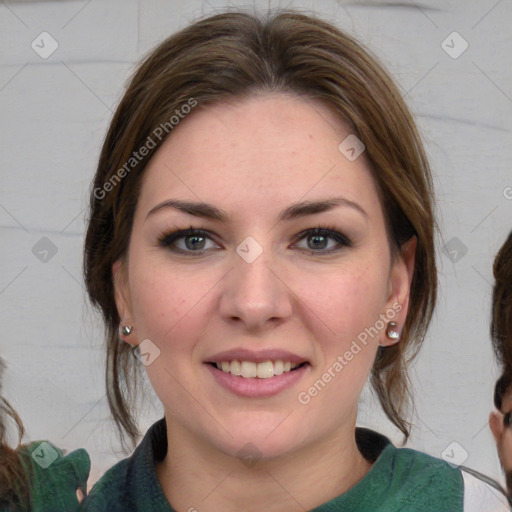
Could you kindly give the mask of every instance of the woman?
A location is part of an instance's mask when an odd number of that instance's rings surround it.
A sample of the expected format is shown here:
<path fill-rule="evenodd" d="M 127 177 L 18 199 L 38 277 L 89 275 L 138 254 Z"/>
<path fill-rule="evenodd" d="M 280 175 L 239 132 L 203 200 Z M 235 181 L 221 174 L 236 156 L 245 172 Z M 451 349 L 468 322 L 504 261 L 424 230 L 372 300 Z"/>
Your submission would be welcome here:
<path fill-rule="evenodd" d="M 368 375 L 388 417 L 407 437 L 410 429 L 406 416 L 410 401 L 406 366 L 421 344 L 435 304 L 436 276 L 433 241 L 432 185 L 428 165 L 415 125 L 396 87 L 380 65 L 352 39 L 322 20 L 288 11 L 263 20 L 241 13 L 221 14 L 195 23 L 167 40 L 150 54 L 134 75 L 108 131 L 93 186 L 84 265 L 88 294 L 103 315 L 107 330 L 107 387 L 111 411 L 121 431 L 134 441 L 138 435 L 133 410 L 138 368 L 144 367 L 165 412 L 165 418 L 152 426 L 132 456 L 109 470 L 84 501 L 84 511 L 117 510 L 187 511 L 198 510 L 436 510 L 478 510 L 494 501 L 496 510 L 508 510 L 490 486 L 441 461 L 412 450 L 397 449 L 382 435 L 355 427 L 358 398 Z"/>
<path fill-rule="evenodd" d="M 85 494 L 90 467 L 90 458 L 83 448 L 67 455 L 48 441 L 33 442 L 27 445 L 21 445 L 24 429 L 20 418 L 9 402 L 1 396 L 2 386 L 2 375 L 5 365 L 0 357 L 0 512 L 71 512 L 79 509 L 79 502 Z M 7 444 L 7 433 L 8 421 L 14 422 L 18 432 L 18 447 L 15 451 Z"/>

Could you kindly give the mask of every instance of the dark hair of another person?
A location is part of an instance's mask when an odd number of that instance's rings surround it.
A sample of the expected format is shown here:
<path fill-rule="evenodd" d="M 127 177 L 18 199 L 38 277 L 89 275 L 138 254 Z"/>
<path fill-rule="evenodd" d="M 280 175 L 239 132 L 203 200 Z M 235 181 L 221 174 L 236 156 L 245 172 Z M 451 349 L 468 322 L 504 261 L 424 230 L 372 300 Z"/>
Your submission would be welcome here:
<path fill-rule="evenodd" d="M 512 387 L 512 374 L 502 374 L 500 378 L 496 382 L 494 390 L 494 404 L 497 409 L 502 412 L 509 412 L 507 411 L 502 411 L 502 407 L 503 399 L 507 393 Z"/>
<path fill-rule="evenodd" d="M 494 283 L 492 303 L 492 314 L 490 330 L 494 351 L 499 362 L 503 368 L 503 373 L 508 373 L 512 374 L 512 230 L 506 240 L 498 252 L 495 258 L 493 267 Z"/>

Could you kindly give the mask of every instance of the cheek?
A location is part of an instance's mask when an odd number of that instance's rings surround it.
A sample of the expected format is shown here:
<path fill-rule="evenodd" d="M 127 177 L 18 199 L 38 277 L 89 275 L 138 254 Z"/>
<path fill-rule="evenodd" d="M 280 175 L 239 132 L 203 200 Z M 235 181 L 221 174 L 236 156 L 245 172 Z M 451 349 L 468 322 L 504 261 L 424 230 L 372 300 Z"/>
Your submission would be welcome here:
<path fill-rule="evenodd" d="M 367 328 L 374 326 L 381 313 L 386 300 L 387 283 L 375 269 L 365 265 L 352 265 L 351 267 L 343 268 L 336 272 L 332 271 L 325 276 L 302 275 L 299 296 L 301 300 L 311 311 L 320 323 L 324 323 L 326 336 L 329 344 L 339 345 L 341 339 L 345 342 L 356 337 Z"/>
<path fill-rule="evenodd" d="M 387 283 L 381 276 L 387 272 L 376 263 L 350 261 L 335 268 L 319 268 L 284 271 L 283 278 L 287 284 L 279 300 L 290 300 L 294 303 L 292 323 L 296 322 L 303 323 L 325 350 L 343 349 L 343 345 L 348 343 L 366 329 L 374 326 L 386 298 Z M 186 340 L 201 339 L 201 332 L 220 314 L 216 309 L 221 299 L 218 294 L 228 292 L 221 286 L 222 268 L 217 272 L 191 265 L 188 269 L 181 266 L 179 270 L 165 261 L 155 261 L 141 265 L 134 256 L 133 267 L 129 269 L 134 319 L 140 340 L 148 338 L 169 350 L 178 351 L 188 344 Z M 176 347 L 169 340 L 177 340 Z"/>
<path fill-rule="evenodd" d="M 365 265 L 354 264 L 331 274 L 324 279 L 304 277 L 301 293 L 301 298 L 305 306 L 303 310 L 303 319 L 310 318 L 309 329 L 313 334 L 315 341 L 316 366 L 312 370 L 312 375 L 301 389 L 297 398 L 306 413 L 311 413 L 311 424 L 307 418 L 304 423 L 312 429 L 318 428 L 315 424 L 316 418 L 321 415 L 324 428 L 331 428 L 355 414 L 359 395 L 366 382 L 375 358 L 381 325 L 377 325 L 386 300 L 387 282 L 381 278 L 382 269 Z"/>
<path fill-rule="evenodd" d="M 192 406 L 183 396 L 183 386 L 194 396 L 200 395 L 200 390 L 195 388 L 195 374 L 197 367 L 189 363 L 200 358 L 196 354 L 207 325 L 209 314 L 206 310 L 208 303 L 208 294 L 215 282 L 211 274 L 207 277 L 204 272 L 190 271 L 177 272 L 168 264 L 151 267 L 141 267 L 130 274 L 134 320 L 137 327 L 138 342 L 149 339 L 157 346 L 160 352 L 155 362 L 146 366 L 145 370 L 152 386 L 162 402 L 171 406 L 173 411 L 185 411 Z"/>
<path fill-rule="evenodd" d="M 197 322 L 201 315 L 201 302 L 206 299 L 208 291 L 211 287 L 210 280 L 203 273 L 185 272 L 176 272 L 168 265 L 158 265 L 160 266 L 144 267 L 140 266 L 130 274 L 133 311 L 138 334 L 141 339 L 149 338 L 159 346 L 165 344 L 169 348 L 168 340 L 178 337 L 182 340 L 187 338 L 187 325 L 191 328 L 189 318 L 193 319 L 192 323 L 196 330 L 201 327 Z"/>

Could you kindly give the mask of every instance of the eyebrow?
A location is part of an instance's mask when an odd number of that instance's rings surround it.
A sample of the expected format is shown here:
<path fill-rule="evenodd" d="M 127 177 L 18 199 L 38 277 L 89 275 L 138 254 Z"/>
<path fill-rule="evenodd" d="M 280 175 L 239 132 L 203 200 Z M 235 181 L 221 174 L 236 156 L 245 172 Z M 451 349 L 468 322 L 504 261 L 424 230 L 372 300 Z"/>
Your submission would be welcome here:
<path fill-rule="evenodd" d="M 367 218 L 368 214 L 359 204 L 343 197 L 335 197 L 327 199 L 314 201 L 305 201 L 292 204 L 283 210 L 279 215 L 279 221 L 291 220 L 302 217 L 331 210 L 336 207 L 348 207 L 354 209 Z M 146 219 L 150 216 L 161 210 L 169 208 L 175 209 L 191 215 L 203 218 L 215 220 L 225 223 L 229 221 L 229 216 L 227 212 L 212 205 L 204 202 L 194 202 L 171 199 L 158 204 L 148 212 Z"/>

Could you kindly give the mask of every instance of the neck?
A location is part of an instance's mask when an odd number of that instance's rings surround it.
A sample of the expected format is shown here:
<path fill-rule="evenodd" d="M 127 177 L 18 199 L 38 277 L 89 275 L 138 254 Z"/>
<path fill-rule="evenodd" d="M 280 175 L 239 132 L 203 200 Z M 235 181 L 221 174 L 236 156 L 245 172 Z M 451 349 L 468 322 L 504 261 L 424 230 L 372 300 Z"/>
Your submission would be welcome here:
<path fill-rule="evenodd" d="M 169 450 L 164 460 L 157 465 L 157 475 L 166 497 L 176 511 L 191 511 L 212 512 L 221 510 L 227 512 L 243 510 L 249 512 L 261 511 L 274 512 L 285 510 L 310 510 L 345 492 L 361 480 L 371 467 L 358 450 L 354 437 L 355 419 L 350 430 L 336 433 L 315 443 L 274 459 L 264 459 L 243 463 L 238 457 L 230 456 L 210 446 L 206 446 L 203 441 L 167 420 L 167 431 Z"/>

